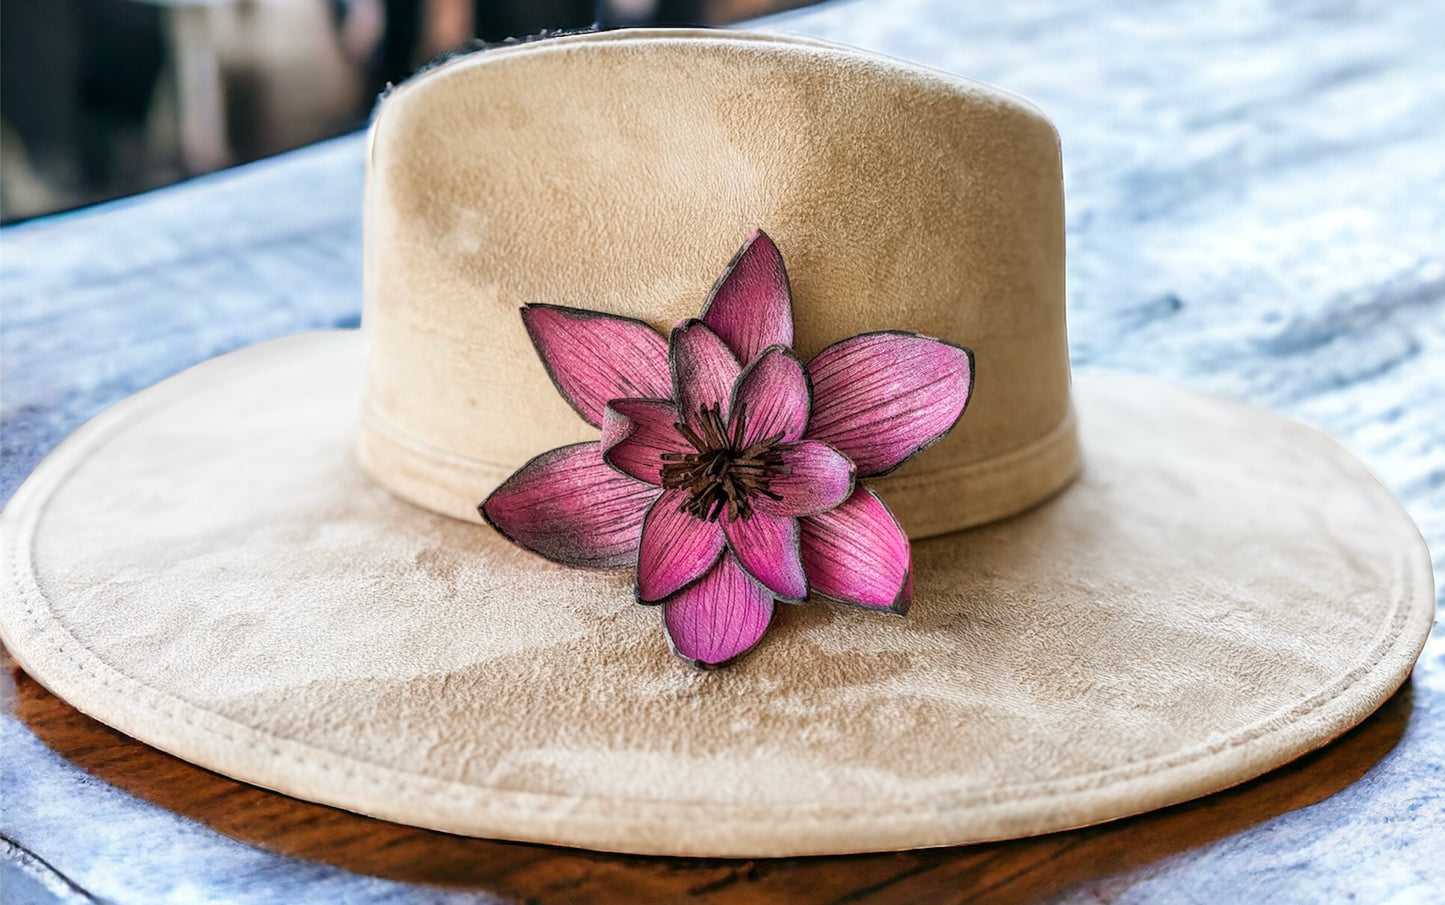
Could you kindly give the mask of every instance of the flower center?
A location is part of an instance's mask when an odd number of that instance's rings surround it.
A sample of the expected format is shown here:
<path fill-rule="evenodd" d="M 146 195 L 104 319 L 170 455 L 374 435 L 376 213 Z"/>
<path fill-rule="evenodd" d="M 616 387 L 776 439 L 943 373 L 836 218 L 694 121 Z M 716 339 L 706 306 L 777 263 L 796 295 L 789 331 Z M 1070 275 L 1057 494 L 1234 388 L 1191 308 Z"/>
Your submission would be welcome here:
<path fill-rule="evenodd" d="M 699 407 L 698 430 L 682 422 L 673 426 L 694 448 L 694 453 L 663 453 L 662 486 L 667 489 L 684 488 L 689 494 L 681 509 L 701 520 L 716 521 L 725 511 L 729 520 L 749 519 L 753 511 L 753 498 L 762 495 L 778 501 L 783 498 L 768 488 L 772 478 L 792 472 L 784 463 L 779 445 L 782 433 L 743 446 L 746 421 L 746 404 L 740 402 L 734 415 L 732 436 L 728 432 L 719 404 Z"/>

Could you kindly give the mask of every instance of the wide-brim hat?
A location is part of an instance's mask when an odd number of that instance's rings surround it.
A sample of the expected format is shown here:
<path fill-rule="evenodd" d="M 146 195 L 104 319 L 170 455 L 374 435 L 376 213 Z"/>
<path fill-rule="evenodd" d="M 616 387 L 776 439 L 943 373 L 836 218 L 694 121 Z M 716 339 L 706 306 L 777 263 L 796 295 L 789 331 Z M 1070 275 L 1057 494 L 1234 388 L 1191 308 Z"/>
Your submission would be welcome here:
<path fill-rule="evenodd" d="M 1070 378 L 1064 317 L 1062 187 L 1058 135 L 1028 101 L 966 79 L 815 41 L 741 33 L 633 31 L 563 37 L 455 59 L 392 91 L 377 114 L 369 150 L 364 329 L 293 336 L 210 361 L 122 402 L 78 431 L 43 462 L 5 509 L 0 635 L 27 672 L 79 709 L 140 740 L 236 779 L 369 815 L 457 833 L 639 853 L 747 857 L 882 850 L 966 843 L 1078 827 L 1186 800 L 1242 782 L 1328 742 L 1375 710 L 1407 677 L 1434 617 L 1431 563 L 1415 525 L 1366 469 L 1326 436 L 1281 416 L 1139 376 Z M 732 484 L 706 470 L 745 419 L 720 417 L 691 452 L 660 452 L 655 475 L 622 454 L 650 429 L 632 395 L 690 417 L 678 349 L 688 337 L 719 338 L 734 366 L 723 401 L 761 406 L 800 386 L 803 421 L 733 443 Z M 666 492 L 726 536 L 693 573 L 651 590 L 644 518 Z M 806 443 L 841 456 L 848 483 L 776 517 L 792 533 L 776 559 L 756 560 L 735 534 L 789 504 Z M 575 464 L 625 489 L 598 501 L 593 484 L 532 481 Z M 775 365 L 781 377 L 753 395 L 749 379 Z"/>

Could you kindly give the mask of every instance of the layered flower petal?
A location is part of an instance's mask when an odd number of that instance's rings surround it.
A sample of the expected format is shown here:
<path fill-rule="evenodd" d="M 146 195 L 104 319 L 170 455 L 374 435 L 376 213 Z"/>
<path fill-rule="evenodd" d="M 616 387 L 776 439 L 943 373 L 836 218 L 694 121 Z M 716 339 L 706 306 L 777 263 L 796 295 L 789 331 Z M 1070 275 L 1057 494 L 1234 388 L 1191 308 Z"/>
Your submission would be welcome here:
<path fill-rule="evenodd" d="M 590 311 L 550 305 L 527 305 L 521 310 L 524 323 L 542 362 L 561 394 L 588 423 L 600 427 L 606 402 L 618 398 L 670 398 L 671 388 L 667 342 L 656 330 L 641 321 Z"/>
<path fill-rule="evenodd" d="M 664 491 L 648 512 L 641 528 L 636 594 L 642 603 L 655 603 L 663 600 L 703 576 L 717 560 L 725 545 L 723 530 L 717 522 L 699 519 L 681 510 L 689 495 L 684 489 Z"/>
<path fill-rule="evenodd" d="M 697 667 L 719 667 L 734 659 L 756 644 L 767 630 L 773 614 L 774 602 L 769 592 L 750 578 L 731 555 L 723 555 L 703 578 L 664 603 L 663 617 L 669 644 L 677 656 Z"/>
<path fill-rule="evenodd" d="M 730 548 L 744 569 L 778 597 L 798 603 L 807 596 L 807 584 L 800 555 L 800 532 L 797 519 L 789 516 L 778 516 L 754 510 L 749 517 L 726 520 L 723 526 Z"/>
<path fill-rule="evenodd" d="M 700 318 L 724 340 L 743 364 L 748 364 L 771 345 L 791 346 L 794 338 L 789 283 L 781 254 L 767 234 L 757 229 L 742 247 L 714 287 Z"/>
<path fill-rule="evenodd" d="M 826 442 L 855 462 L 860 478 L 889 472 L 948 432 L 963 414 L 972 387 L 973 359 L 970 350 L 936 339 L 905 333 L 875 333 L 856 336 L 823 349 L 808 365 L 814 393 L 808 438 Z"/>
<path fill-rule="evenodd" d="M 886 609 L 901 614 L 906 613 L 912 599 L 911 551 L 908 538 L 882 501 L 866 487 L 859 486 L 845 503 L 833 510 L 801 520 L 801 554 L 810 586 L 814 592 L 840 601 L 877 609 Z"/>
<path fill-rule="evenodd" d="M 602 451 L 605 462 L 633 477 L 660 486 L 665 454 L 690 452 L 692 448 L 677 431 L 678 414 L 671 403 L 658 400 L 618 399 L 607 404 L 602 425 Z"/>
<path fill-rule="evenodd" d="M 722 423 L 726 425 L 730 410 L 731 394 L 742 368 L 726 343 L 701 321 L 691 320 L 676 327 L 671 334 L 670 354 L 675 405 L 687 424 L 696 428 L 700 423 L 700 409 L 719 406 Z"/>
<path fill-rule="evenodd" d="M 805 441 L 781 448 L 785 473 L 772 478 L 768 485 L 768 491 L 781 497 L 778 501 L 761 494 L 753 502 L 755 510 L 775 515 L 800 516 L 814 515 L 835 508 L 849 498 L 854 489 L 855 469 L 851 461 L 826 444 L 815 441 Z"/>
<path fill-rule="evenodd" d="M 594 568 L 622 568 L 637 561 L 640 534 L 646 513 L 661 491 L 617 472 L 604 463 L 599 443 L 591 442 L 553 449 L 531 460 L 497 488 L 479 508 L 484 518 L 508 539 L 557 563 Z"/>
<path fill-rule="evenodd" d="M 800 440 L 808 426 L 812 397 L 806 369 L 793 351 L 780 345 L 768 349 L 748 366 L 739 377 L 733 397 L 733 416 L 743 421 L 740 449 L 762 440 L 779 436 L 781 444 Z"/>

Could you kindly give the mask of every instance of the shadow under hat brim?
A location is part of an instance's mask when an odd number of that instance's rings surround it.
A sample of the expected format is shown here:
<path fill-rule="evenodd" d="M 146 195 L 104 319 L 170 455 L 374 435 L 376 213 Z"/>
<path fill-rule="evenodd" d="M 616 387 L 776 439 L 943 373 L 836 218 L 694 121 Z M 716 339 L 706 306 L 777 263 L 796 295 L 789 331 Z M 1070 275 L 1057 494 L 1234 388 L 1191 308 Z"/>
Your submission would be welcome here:
<path fill-rule="evenodd" d="M 362 339 L 343 331 L 286 338 L 211 361 L 123 402 L 82 428 L 43 462 L 6 509 L 0 635 L 27 672 L 74 706 L 125 733 L 212 770 L 297 797 L 453 833 L 649 854 L 750 857 L 876 851 L 994 840 L 1093 824 L 1193 798 L 1247 780 L 1327 742 L 1367 716 L 1406 679 L 1428 633 L 1435 607 L 1428 554 L 1412 521 L 1361 465 L 1325 436 L 1280 416 L 1139 377 L 1083 378 L 1074 385 L 1085 459 L 1080 480 L 1026 515 L 914 544 L 916 604 L 901 620 L 821 601 L 779 609 L 773 630 L 751 654 L 723 672 L 694 672 L 669 655 L 657 610 L 633 603 L 630 572 L 570 571 L 515 548 L 486 526 L 441 517 L 396 499 L 364 476 L 352 452 L 362 373 Z"/>

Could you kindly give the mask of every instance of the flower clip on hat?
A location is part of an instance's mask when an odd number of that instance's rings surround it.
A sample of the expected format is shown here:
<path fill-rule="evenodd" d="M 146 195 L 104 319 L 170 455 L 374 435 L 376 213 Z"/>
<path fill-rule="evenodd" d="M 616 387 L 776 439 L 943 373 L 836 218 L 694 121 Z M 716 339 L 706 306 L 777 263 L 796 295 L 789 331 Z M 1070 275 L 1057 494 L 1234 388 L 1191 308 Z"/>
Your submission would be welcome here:
<path fill-rule="evenodd" d="M 630 852 L 714 856 L 778 856 L 946 845 L 1061 830 L 1183 801 L 1249 779 L 1330 740 L 1368 715 L 1406 679 L 1434 615 L 1430 563 L 1416 527 L 1364 468 L 1327 437 L 1280 416 L 1135 376 L 1070 380 L 1064 322 L 1062 194 L 1058 137 L 1042 113 L 1022 99 L 965 79 L 814 41 L 730 32 L 615 32 L 554 39 L 454 60 L 392 92 L 373 125 L 367 194 L 364 336 L 342 331 L 282 339 L 208 362 L 113 407 L 57 448 L 6 507 L 0 634 L 23 666 L 55 693 L 115 728 L 215 771 L 303 798 L 442 831 Z"/>
<path fill-rule="evenodd" d="M 859 479 L 888 473 L 948 432 L 965 409 L 972 384 L 972 352 L 941 340 L 900 332 L 867 333 L 830 345 L 805 365 L 795 354 L 789 285 L 781 254 L 761 230 L 749 239 L 712 291 L 700 318 L 681 323 L 667 342 L 646 323 L 600 312 L 538 306 L 523 309 L 527 328 L 558 389 L 588 423 L 601 428 L 601 439 L 549 450 L 518 470 L 479 509 L 488 522 L 513 541 L 559 563 L 604 569 L 637 565 L 637 601 L 663 604 L 664 622 L 673 651 L 694 666 L 722 666 L 756 644 L 771 622 L 775 600 L 800 603 L 812 594 L 877 610 L 906 613 L 913 595 L 910 541 L 886 505 Z"/>

